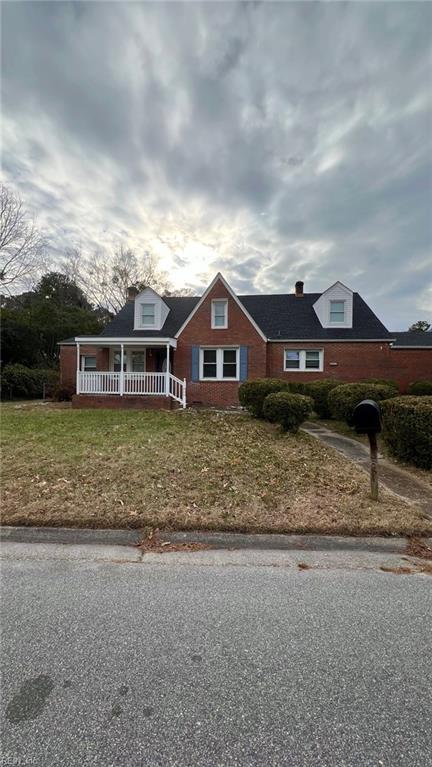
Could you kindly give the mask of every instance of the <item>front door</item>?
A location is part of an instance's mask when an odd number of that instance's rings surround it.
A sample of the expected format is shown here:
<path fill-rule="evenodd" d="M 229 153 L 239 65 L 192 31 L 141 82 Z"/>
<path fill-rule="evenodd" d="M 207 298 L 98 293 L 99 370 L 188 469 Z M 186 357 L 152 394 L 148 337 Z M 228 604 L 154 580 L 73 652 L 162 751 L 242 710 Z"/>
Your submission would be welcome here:
<path fill-rule="evenodd" d="M 166 372 L 166 349 L 157 349 L 155 353 L 155 372 Z"/>

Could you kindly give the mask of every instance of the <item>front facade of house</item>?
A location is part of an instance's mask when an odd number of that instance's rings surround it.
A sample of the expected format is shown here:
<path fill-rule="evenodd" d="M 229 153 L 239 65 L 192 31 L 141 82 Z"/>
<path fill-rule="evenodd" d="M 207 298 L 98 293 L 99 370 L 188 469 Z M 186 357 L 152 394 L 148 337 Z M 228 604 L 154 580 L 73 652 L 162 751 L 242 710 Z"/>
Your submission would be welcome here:
<path fill-rule="evenodd" d="M 219 273 L 201 297 L 162 297 L 149 288 L 138 294 L 131 289 L 126 305 L 99 336 L 69 339 L 60 344 L 61 385 L 74 390 L 73 405 L 79 407 L 169 408 L 190 405 L 234 406 L 238 404 L 238 387 L 242 381 L 266 376 L 305 381 L 331 377 L 344 382 L 375 378 L 397 380 L 403 392 L 411 381 L 432 377 L 432 343 L 426 338 L 432 334 L 390 334 L 361 297 L 338 281 L 322 294 L 303 293 L 303 283 L 297 282 L 294 294 L 237 296 Z"/>

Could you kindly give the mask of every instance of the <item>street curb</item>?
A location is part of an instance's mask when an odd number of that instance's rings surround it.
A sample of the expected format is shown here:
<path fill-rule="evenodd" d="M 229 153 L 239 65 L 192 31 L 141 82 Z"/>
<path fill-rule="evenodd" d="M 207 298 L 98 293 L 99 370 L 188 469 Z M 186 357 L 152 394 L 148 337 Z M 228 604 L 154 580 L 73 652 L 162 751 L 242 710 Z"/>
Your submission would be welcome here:
<path fill-rule="evenodd" d="M 215 549 L 295 550 L 324 551 L 361 551 L 395 553 L 405 553 L 407 539 L 403 537 L 360 537 L 308 535 L 262 534 L 249 534 L 193 531 L 181 532 L 165 532 L 159 533 L 160 540 L 175 543 L 189 543 L 194 542 L 206 544 Z M 0 531 L 0 541 L 24 543 L 34 543 L 112 545 L 134 546 L 142 540 L 143 534 L 141 530 L 91 529 L 35 527 L 19 527 L 1 526 Z M 423 542 L 432 547 L 432 539 L 426 537 Z"/>

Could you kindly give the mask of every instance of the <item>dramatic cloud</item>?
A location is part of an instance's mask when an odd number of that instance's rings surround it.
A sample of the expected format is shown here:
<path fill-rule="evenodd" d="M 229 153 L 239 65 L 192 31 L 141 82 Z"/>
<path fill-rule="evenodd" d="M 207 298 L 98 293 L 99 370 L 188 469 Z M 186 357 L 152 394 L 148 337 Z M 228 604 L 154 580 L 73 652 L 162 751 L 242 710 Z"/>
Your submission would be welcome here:
<path fill-rule="evenodd" d="M 308 291 L 322 290 L 338 278 L 362 294 L 391 329 L 402 329 L 415 319 L 430 317 L 432 306 L 432 185 L 431 62 L 430 37 L 432 6 L 427 3 L 201 3 L 3 2 L 3 11 L 3 176 L 22 196 L 50 237 L 53 252 L 59 256 L 67 247 L 79 246 L 88 252 L 122 243 L 157 253 L 175 285 L 201 289 L 219 269 L 239 292 L 290 292 L 296 279 L 304 279 Z"/>

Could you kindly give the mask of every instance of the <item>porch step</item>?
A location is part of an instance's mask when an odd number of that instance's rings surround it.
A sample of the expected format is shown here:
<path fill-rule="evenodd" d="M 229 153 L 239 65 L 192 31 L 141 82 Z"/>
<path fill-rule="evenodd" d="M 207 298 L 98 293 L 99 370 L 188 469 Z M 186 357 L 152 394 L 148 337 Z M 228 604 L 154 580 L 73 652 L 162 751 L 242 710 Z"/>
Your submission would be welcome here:
<path fill-rule="evenodd" d="M 72 408 L 83 409 L 87 408 L 92 409 L 98 408 L 113 409 L 134 409 L 157 410 L 163 409 L 167 410 L 180 408 L 179 403 L 170 397 L 153 395 L 149 396 L 141 395 L 106 395 L 76 394 L 72 396 Z"/>

